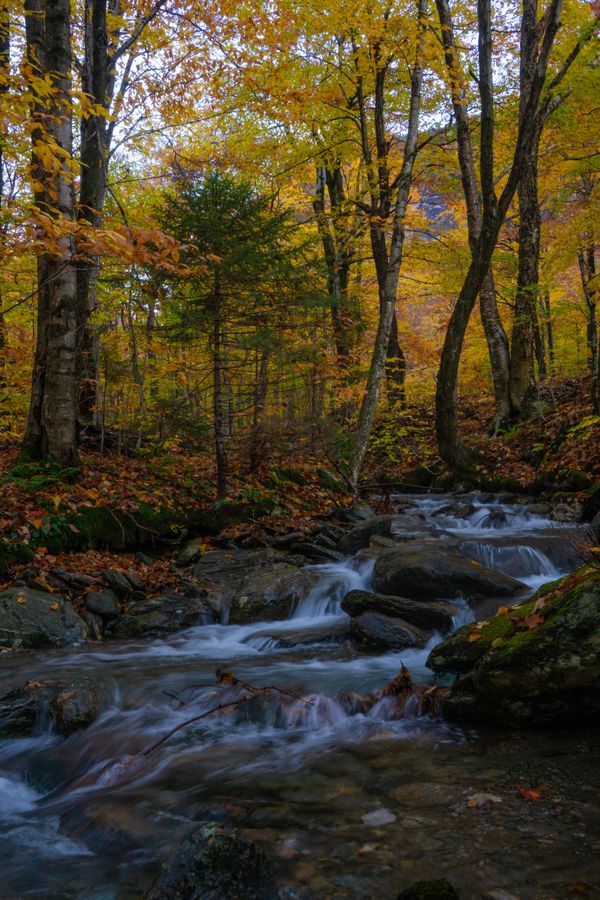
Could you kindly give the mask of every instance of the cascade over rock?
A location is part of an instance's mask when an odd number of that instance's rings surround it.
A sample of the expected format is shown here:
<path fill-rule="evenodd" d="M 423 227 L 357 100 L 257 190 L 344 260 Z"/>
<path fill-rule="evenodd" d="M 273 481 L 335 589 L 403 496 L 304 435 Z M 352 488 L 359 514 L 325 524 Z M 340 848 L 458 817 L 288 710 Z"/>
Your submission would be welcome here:
<path fill-rule="evenodd" d="M 466 559 L 458 554 L 413 550 L 409 545 L 385 552 L 376 559 L 373 577 L 373 586 L 378 593 L 402 596 L 417 600 L 453 599 L 463 597 L 475 602 L 491 597 L 512 597 L 525 590 L 525 585 L 519 581 L 494 570 L 488 569 L 473 560 Z"/>

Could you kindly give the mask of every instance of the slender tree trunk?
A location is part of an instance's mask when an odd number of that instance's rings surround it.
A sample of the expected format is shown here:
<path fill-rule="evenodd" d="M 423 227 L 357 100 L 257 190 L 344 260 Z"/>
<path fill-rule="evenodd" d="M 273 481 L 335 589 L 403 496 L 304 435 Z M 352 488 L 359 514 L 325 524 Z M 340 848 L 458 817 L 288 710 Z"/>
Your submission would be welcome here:
<path fill-rule="evenodd" d="M 540 299 L 534 311 L 534 345 L 538 379 L 542 379 L 546 377 L 547 373 L 545 334 L 543 319 L 540 319 L 540 312 L 543 316 L 542 300 Z"/>
<path fill-rule="evenodd" d="M 538 294 L 541 221 L 538 196 L 538 156 L 540 135 L 538 130 L 528 154 L 518 188 L 519 204 L 519 245 L 518 276 L 511 342 L 510 378 L 509 382 L 513 417 L 522 417 L 527 415 L 534 395 L 535 387 L 534 370 L 535 322 Z"/>
<path fill-rule="evenodd" d="M 383 93 L 385 69 L 378 72 L 375 119 L 377 142 L 378 188 L 373 182 L 373 162 L 369 146 L 365 103 L 360 76 L 358 97 L 364 162 L 370 174 L 373 214 L 370 226 L 371 245 L 377 273 L 380 303 L 378 327 L 365 389 L 361 404 L 355 435 L 349 475 L 351 485 L 356 488 L 366 453 L 374 419 L 382 380 L 389 357 L 390 338 L 396 313 L 395 308 L 405 235 L 404 225 L 417 149 L 423 70 L 423 43 L 426 0 L 418 0 L 417 13 L 419 30 L 414 62 L 411 73 L 411 89 L 408 125 L 401 170 L 399 174 L 392 220 L 392 231 L 388 254 L 382 215 L 379 223 L 375 218 L 375 200 L 385 213 L 389 197 L 389 176 L 387 168 L 389 145 L 386 137 L 383 116 Z"/>
<path fill-rule="evenodd" d="M 214 425 L 214 438 L 217 473 L 217 500 L 225 499 L 227 492 L 227 463 L 226 440 L 226 425 L 224 413 L 224 398 L 223 394 L 224 382 L 224 365 L 222 341 L 222 322 L 221 299 L 218 272 L 215 276 L 213 332 L 212 336 L 213 370 L 213 403 Z"/>
<path fill-rule="evenodd" d="M 77 362 L 77 292 L 73 240 L 67 235 L 52 240 L 40 226 L 39 236 L 52 244 L 38 260 L 38 332 L 29 415 L 22 450 L 23 457 L 38 459 L 52 458 L 64 465 L 78 465 L 77 432 L 78 369 Z M 74 219 L 73 192 L 70 165 L 72 151 L 71 98 L 71 45 L 69 0 L 26 0 L 26 17 L 28 64 L 41 76 L 52 72 L 53 94 L 38 101 L 33 88 L 32 119 L 33 167 L 37 182 L 45 188 L 37 190 L 35 198 L 38 209 L 55 219 L 62 217 L 68 222 Z M 38 151 L 47 133 L 64 154 L 56 171 L 48 171 Z"/>
<path fill-rule="evenodd" d="M 598 337 L 597 314 L 597 304 L 600 291 L 597 284 L 597 274 L 595 252 L 595 247 L 593 245 L 579 252 L 578 259 L 584 296 L 587 308 L 587 340 L 589 363 L 591 378 L 591 393 L 592 409 L 595 414 L 600 415 L 600 350 Z"/>
<path fill-rule="evenodd" d="M 9 88 L 10 58 L 10 20 L 8 8 L 4 3 L 0 8 L 0 96 L 8 92 Z M 2 285 L 0 283 L 0 390 L 6 386 L 6 353 L 8 342 L 6 326 L 3 311 Z M 4 136 L 0 131 L 0 212 L 5 202 L 5 173 L 4 150 Z M 6 235 L 6 228 L 3 224 L 0 228 L 0 260 L 4 260 L 4 243 Z"/>
<path fill-rule="evenodd" d="M 458 156 L 467 211 L 468 240 L 472 253 L 475 249 L 481 228 L 482 211 L 466 104 L 466 93 L 461 71 L 460 55 L 455 40 L 451 11 L 447 0 L 436 0 L 454 113 L 456 121 Z M 495 404 L 494 431 L 510 414 L 509 388 L 509 342 L 498 312 L 493 274 L 491 266 L 484 279 L 480 292 L 480 312 L 489 353 L 494 390 Z"/>
<path fill-rule="evenodd" d="M 268 387 L 268 371 L 269 355 L 266 350 L 261 350 L 256 370 L 256 378 L 254 392 L 254 400 L 252 412 L 252 425 L 249 461 L 249 473 L 255 473 L 260 463 L 260 457 L 262 426 L 262 421 L 265 409 Z"/>

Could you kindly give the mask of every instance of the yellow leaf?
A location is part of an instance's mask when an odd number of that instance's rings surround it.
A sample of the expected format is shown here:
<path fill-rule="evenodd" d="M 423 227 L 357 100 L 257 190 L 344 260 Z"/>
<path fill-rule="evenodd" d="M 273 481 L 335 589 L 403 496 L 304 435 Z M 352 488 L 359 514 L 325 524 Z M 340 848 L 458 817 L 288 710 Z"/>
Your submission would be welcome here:
<path fill-rule="evenodd" d="M 482 637 L 482 634 L 478 631 L 471 631 L 468 636 L 469 643 L 470 642 L 474 642 L 478 640 Z"/>
<path fill-rule="evenodd" d="M 51 604 L 50 609 L 54 611 L 56 611 L 60 609 L 60 606 L 58 602 L 54 602 L 56 603 Z"/>

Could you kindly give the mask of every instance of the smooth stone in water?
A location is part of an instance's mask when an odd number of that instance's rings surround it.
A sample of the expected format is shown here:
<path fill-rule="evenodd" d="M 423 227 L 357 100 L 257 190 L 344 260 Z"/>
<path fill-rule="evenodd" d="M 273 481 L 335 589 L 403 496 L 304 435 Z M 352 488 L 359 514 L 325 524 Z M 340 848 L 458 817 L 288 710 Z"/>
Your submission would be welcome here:
<path fill-rule="evenodd" d="M 360 647 L 366 649 L 399 650 L 416 646 L 424 646 L 430 635 L 426 632 L 398 618 L 393 618 L 373 612 L 366 612 L 350 620 L 350 635 L 353 641 Z"/>
<path fill-rule="evenodd" d="M 439 602 L 429 602 L 417 601 L 404 598 L 372 593 L 360 590 L 354 590 L 346 594 L 341 604 L 342 610 L 351 616 L 358 616 L 369 611 L 376 612 L 387 616 L 400 618 L 412 625 L 429 630 L 449 631 L 453 625 L 453 618 L 457 613 L 456 608 L 450 604 Z"/>
<path fill-rule="evenodd" d="M 265 854 L 252 843 L 242 838 L 236 831 L 217 824 L 211 824 L 202 827 L 189 834 L 166 862 L 159 876 L 145 896 L 145 900 L 276 900 L 279 896 L 271 865 Z"/>
<path fill-rule="evenodd" d="M 447 879 L 435 879 L 433 880 L 423 880 L 414 883 L 399 893 L 396 900 L 460 900 L 459 895 Z"/>
<path fill-rule="evenodd" d="M 493 597 L 512 597 L 527 589 L 522 582 L 494 570 L 488 569 L 457 554 L 446 553 L 420 552 L 401 546 L 396 550 L 383 553 L 376 560 L 373 576 L 374 589 L 379 593 L 406 597 L 417 600 L 452 599 L 462 597 L 475 601 Z"/>

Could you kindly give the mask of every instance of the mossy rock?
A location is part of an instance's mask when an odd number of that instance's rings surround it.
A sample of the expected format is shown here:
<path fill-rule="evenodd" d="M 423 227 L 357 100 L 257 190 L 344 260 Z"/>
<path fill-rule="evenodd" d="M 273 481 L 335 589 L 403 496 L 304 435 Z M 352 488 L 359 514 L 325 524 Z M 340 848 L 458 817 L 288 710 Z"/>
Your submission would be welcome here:
<path fill-rule="evenodd" d="M 404 890 L 398 895 L 397 900 L 459 900 L 459 896 L 451 884 L 447 879 L 436 879 L 432 880 L 422 880 L 414 883 Z"/>
<path fill-rule="evenodd" d="M 11 565 L 26 563 L 32 560 L 34 555 L 29 546 L 21 542 L 15 543 L 5 540 L 0 540 L 0 573 L 4 573 Z"/>
<path fill-rule="evenodd" d="M 251 842 L 244 839 L 235 831 L 218 824 L 204 825 L 187 836 L 164 865 L 160 875 L 145 896 L 146 900 L 226 900 L 276 900 L 279 896 L 271 864 L 265 854 Z"/>
<path fill-rule="evenodd" d="M 556 723 L 600 717 L 600 573 L 583 569 L 572 575 L 544 587 L 530 600 L 494 617 L 480 627 L 466 626 L 436 647 L 427 663 L 435 671 L 467 673 L 454 686 L 445 703 L 445 714 L 451 719 L 494 722 L 515 725 Z"/>

